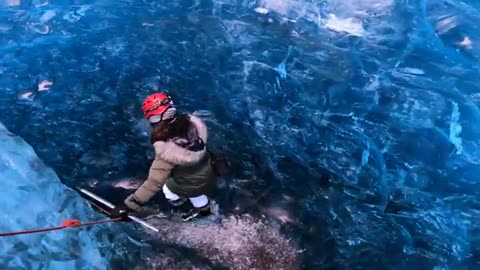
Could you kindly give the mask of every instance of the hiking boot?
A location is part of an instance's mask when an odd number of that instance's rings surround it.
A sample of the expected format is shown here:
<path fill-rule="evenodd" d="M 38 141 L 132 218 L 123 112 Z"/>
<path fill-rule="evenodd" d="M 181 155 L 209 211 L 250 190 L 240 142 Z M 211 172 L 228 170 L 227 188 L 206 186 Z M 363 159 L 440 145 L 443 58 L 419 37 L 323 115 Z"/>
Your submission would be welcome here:
<path fill-rule="evenodd" d="M 194 208 L 183 214 L 182 215 L 183 222 L 191 220 L 197 217 L 204 217 L 208 216 L 212 213 L 210 207 L 210 200 L 205 206 L 198 208 Z"/>
<path fill-rule="evenodd" d="M 180 198 L 176 200 L 168 200 L 168 201 L 174 208 L 178 208 L 185 204 L 186 201 L 187 203 L 187 199 L 185 198 Z"/>

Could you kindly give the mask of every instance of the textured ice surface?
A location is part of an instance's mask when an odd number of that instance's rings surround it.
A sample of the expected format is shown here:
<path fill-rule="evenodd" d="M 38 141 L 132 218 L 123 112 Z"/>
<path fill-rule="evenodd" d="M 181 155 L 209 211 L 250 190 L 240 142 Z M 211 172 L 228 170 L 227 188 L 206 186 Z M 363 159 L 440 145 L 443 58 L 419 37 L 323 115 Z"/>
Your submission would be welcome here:
<path fill-rule="evenodd" d="M 149 92 L 161 89 L 171 94 L 182 111 L 199 111 L 211 129 L 211 148 L 229 153 L 236 167 L 233 177 L 224 180 L 216 198 L 225 214 L 265 216 L 302 249 L 305 268 L 316 269 L 476 269 L 480 267 L 479 181 L 480 90 L 479 69 L 480 16 L 478 3 L 471 1 L 352 1 L 269 1 L 77 1 L 72 5 L 67 1 L 11 1 L 0 12 L 0 120 L 13 131 L 26 139 L 46 162 L 67 182 L 109 182 L 131 178 L 142 179 L 147 173 L 152 150 L 148 142 L 148 127 L 141 119 L 141 101 Z M 44 89 L 44 81 L 52 82 L 48 89 Z"/>
<path fill-rule="evenodd" d="M 40 161 L 32 148 L 25 141 L 9 132 L 4 126 L 0 123 L 0 198 L 0 206 L 2 210 L 0 214 L 0 231 L 4 232 L 60 226 L 62 220 L 68 219 L 93 220 L 99 218 L 80 197 L 61 183 L 53 170 L 47 167 Z M 114 252 L 114 245 L 93 236 L 102 230 L 106 230 L 109 226 L 99 226 L 91 229 L 76 228 L 60 231 L 2 238 L 0 242 L 0 269 L 72 269 L 76 268 L 101 269 L 109 269 L 109 260 Z"/>
<path fill-rule="evenodd" d="M 201 221 L 194 223 L 184 223 L 180 221 L 175 222 L 167 219 L 155 219 L 150 222 L 156 225 L 161 232 L 152 236 L 158 239 L 171 243 L 181 244 L 187 247 L 196 249 L 202 255 L 232 270 L 265 269 L 300 269 L 301 262 L 299 259 L 299 251 L 293 242 L 280 235 L 277 230 L 248 216 L 238 218 L 231 217 L 218 222 Z"/>

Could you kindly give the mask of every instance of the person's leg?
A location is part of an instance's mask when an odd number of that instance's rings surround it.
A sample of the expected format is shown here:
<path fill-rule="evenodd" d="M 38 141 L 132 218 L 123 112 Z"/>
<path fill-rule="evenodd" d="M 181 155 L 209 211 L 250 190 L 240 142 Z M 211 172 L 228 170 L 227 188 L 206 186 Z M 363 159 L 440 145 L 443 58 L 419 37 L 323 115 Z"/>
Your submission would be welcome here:
<path fill-rule="evenodd" d="M 195 208 L 201 208 L 209 204 L 209 200 L 207 196 L 203 195 L 199 195 L 201 196 L 193 197 L 189 198 L 190 201 Z"/>
<path fill-rule="evenodd" d="M 186 199 L 184 198 L 179 197 L 179 196 L 168 189 L 167 185 L 164 185 L 162 189 L 166 199 L 170 202 L 169 203 L 176 207 L 183 205 L 186 201 Z"/>
<path fill-rule="evenodd" d="M 194 208 L 187 212 L 182 215 L 183 221 L 187 221 L 199 216 L 207 216 L 211 214 L 210 203 L 210 201 L 208 197 L 204 195 L 199 195 L 201 196 L 193 197 L 188 198 L 194 207 Z"/>

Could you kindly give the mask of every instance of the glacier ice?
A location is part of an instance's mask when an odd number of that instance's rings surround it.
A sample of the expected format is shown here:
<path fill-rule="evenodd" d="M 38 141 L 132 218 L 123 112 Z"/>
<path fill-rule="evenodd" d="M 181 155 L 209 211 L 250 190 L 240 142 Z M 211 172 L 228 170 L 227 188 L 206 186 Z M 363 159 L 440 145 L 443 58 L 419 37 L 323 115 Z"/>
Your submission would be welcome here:
<path fill-rule="evenodd" d="M 34 150 L 24 140 L 8 131 L 3 124 L 0 124 L 0 209 L 0 232 L 12 232 L 16 231 L 60 226 L 62 221 L 68 219 L 78 219 L 82 221 L 98 220 L 101 216 L 95 213 L 80 196 L 60 182 L 54 171 L 45 165 L 37 156 Z M 70 228 L 59 231 L 6 237 L 2 237 L 0 241 L 0 269 L 109 269 L 109 260 L 114 252 L 114 245 L 95 235 L 104 230 L 109 230 L 111 226 L 107 225 L 93 227 Z"/>
<path fill-rule="evenodd" d="M 376 1 L 306 0 L 218 1 L 101 1 L 78 1 L 78 5 L 43 0 L 26 9 L 30 1 L 8 1 L 10 8 L 0 10 L 0 87 L 0 120 L 32 145 L 40 157 L 64 179 L 77 183 L 97 183 L 105 187 L 126 178 L 144 179 L 152 154 L 148 139 L 148 125 L 141 121 L 141 100 L 152 91 L 167 90 L 182 110 L 195 111 L 209 120 L 212 147 L 230 154 L 236 166 L 234 178 L 225 179 L 217 198 L 225 213 L 235 215 L 247 214 L 276 221 L 272 223 L 305 250 L 303 262 L 306 268 L 336 268 L 349 264 L 352 268 L 415 269 L 421 266 L 431 269 L 477 269 L 480 253 L 478 210 L 480 161 L 479 154 L 480 119 L 479 44 L 479 8 L 473 1 Z M 44 79 L 53 84 L 40 86 Z M 118 183 L 116 188 L 129 187 Z"/>

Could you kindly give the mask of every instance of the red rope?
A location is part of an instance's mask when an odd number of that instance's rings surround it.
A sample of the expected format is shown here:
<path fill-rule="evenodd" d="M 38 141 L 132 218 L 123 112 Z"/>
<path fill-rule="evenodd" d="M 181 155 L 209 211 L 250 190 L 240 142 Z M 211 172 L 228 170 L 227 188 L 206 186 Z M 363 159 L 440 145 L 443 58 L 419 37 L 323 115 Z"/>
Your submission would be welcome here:
<path fill-rule="evenodd" d="M 14 232 L 0 233 L 0 237 L 19 235 L 29 234 L 41 232 L 45 232 L 59 230 L 66 228 L 73 227 L 78 227 L 95 225 L 104 223 L 120 221 L 123 218 L 117 218 L 113 219 L 109 219 L 105 220 L 82 223 L 78 220 L 74 219 L 70 220 L 63 220 L 61 226 L 55 227 L 46 228 L 30 230 L 26 230 Z"/>

